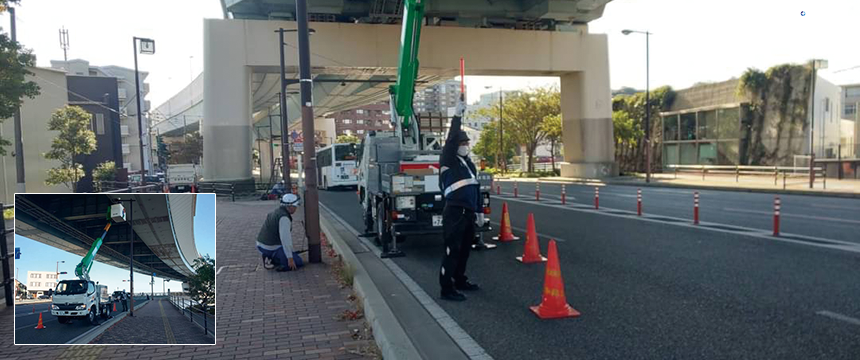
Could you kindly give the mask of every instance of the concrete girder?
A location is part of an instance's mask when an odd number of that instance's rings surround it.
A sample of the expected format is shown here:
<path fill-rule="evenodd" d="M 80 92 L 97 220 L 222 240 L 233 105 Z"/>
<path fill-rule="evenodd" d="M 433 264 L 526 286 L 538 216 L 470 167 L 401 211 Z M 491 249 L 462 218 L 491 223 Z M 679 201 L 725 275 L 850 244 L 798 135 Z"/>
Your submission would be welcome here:
<path fill-rule="evenodd" d="M 571 31 L 529 31 L 428 26 L 422 32 L 420 80 L 431 83 L 458 75 L 459 57 L 465 57 L 467 75 L 540 76 L 559 76 L 562 80 L 562 105 L 566 164 L 562 164 L 562 171 L 569 176 L 603 177 L 615 175 L 609 82 L 607 37 L 603 34 L 587 34 L 587 25 L 578 25 Z M 252 99 L 252 74 L 262 72 L 276 73 L 279 61 L 276 28 L 295 28 L 295 23 L 281 21 L 227 20 L 209 19 L 204 21 L 204 146 L 204 177 L 205 181 L 234 182 L 251 180 L 252 121 L 268 123 L 268 113 L 277 109 L 265 102 L 255 103 Z M 316 79 L 342 77 L 355 79 L 394 76 L 399 48 L 400 25 L 314 23 L 315 35 L 311 38 L 312 64 Z M 387 98 L 388 83 L 340 86 L 336 83 L 316 82 L 314 88 L 315 113 L 324 115 L 329 112 L 347 109 Z M 295 48 L 287 46 L 285 50 L 285 64 L 292 77 L 297 66 Z M 298 117 L 298 104 L 290 103 L 289 117 Z M 266 99 L 267 95 L 253 93 L 253 98 Z M 260 83 L 266 82 L 265 77 L 256 76 Z"/>

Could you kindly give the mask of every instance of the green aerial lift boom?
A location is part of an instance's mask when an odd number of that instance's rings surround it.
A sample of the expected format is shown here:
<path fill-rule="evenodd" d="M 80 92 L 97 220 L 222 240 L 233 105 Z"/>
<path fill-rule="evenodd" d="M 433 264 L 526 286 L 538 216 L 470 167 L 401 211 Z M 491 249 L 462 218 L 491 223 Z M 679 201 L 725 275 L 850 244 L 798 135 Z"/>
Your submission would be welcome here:
<path fill-rule="evenodd" d="M 421 28 L 425 13 L 424 0 L 405 0 L 402 24 L 401 43 L 396 84 L 389 87 L 392 121 L 396 127 L 396 131 L 402 136 L 402 144 L 409 150 L 419 150 L 419 142 L 418 127 L 413 108 L 414 91 L 418 73 L 419 65 L 418 56 Z"/>
<path fill-rule="evenodd" d="M 121 222 L 125 221 L 125 210 L 121 204 L 112 204 L 108 210 L 106 216 L 108 222 L 104 229 L 102 236 L 98 237 L 89 250 L 75 269 L 75 275 L 79 277 L 82 280 L 90 281 L 89 272 L 93 264 L 94 258 L 103 242 L 103 241 L 113 222 Z"/>

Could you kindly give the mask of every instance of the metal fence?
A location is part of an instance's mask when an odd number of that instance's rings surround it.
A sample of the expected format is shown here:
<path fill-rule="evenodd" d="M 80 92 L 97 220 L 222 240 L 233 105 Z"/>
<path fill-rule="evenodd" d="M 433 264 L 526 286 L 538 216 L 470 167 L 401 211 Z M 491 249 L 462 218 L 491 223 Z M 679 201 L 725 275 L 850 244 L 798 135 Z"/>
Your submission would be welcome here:
<path fill-rule="evenodd" d="M 163 185 L 159 183 L 155 183 L 147 185 L 141 185 L 137 183 L 106 181 L 99 181 L 95 183 L 96 192 L 111 193 L 163 193 Z"/>
<path fill-rule="evenodd" d="M 2 260 L 2 266 L 3 280 L 2 284 L 6 302 L 6 306 L 13 306 L 14 302 L 14 293 L 15 285 L 9 259 L 14 257 L 14 248 L 11 253 L 8 244 L 10 235 L 14 234 L 14 227 L 10 228 L 6 228 L 6 221 L 4 216 L 3 226 L 0 230 L 0 260 Z M 14 205 L 6 205 L 0 204 L 0 208 L 2 208 L 3 212 L 8 209 L 13 209 Z"/>
<path fill-rule="evenodd" d="M 200 326 L 204 329 L 204 334 L 214 336 L 215 332 L 215 316 L 192 307 L 197 304 L 190 300 L 187 296 L 174 294 L 169 297 L 171 303 L 179 309 L 184 316 L 188 317 L 190 321 Z"/>
<path fill-rule="evenodd" d="M 707 175 L 734 175 L 736 182 L 739 182 L 742 176 L 769 177 L 773 178 L 773 185 L 778 187 L 780 178 L 782 179 L 782 186 L 784 190 L 788 185 L 808 183 L 810 178 L 810 167 L 769 166 L 715 165 L 666 165 L 666 168 L 677 178 L 678 173 L 694 173 L 701 174 L 702 180 L 706 180 Z M 826 189 L 826 171 L 820 167 L 813 167 L 812 172 L 813 178 L 817 180 L 820 179 L 824 189 Z"/>
<path fill-rule="evenodd" d="M 268 191 L 266 184 L 254 183 L 210 183 L 200 183 L 197 187 L 197 193 L 213 193 L 217 196 L 226 196 L 231 198 L 231 201 L 235 201 L 236 197 L 257 195 L 261 191 Z"/>
<path fill-rule="evenodd" d="M 543 171 L 547 172 L 553 170 L 551 161 L 547 163 L 533 163 L 534 171 Z M 508 164 L 506 168 L 508 172 L 509 171 L 517 172 L 515 171 L 521 171 L 523 165 L 517 164 Z M 559 164 L 556 162 L 556 169 L 559 169 Z"/>

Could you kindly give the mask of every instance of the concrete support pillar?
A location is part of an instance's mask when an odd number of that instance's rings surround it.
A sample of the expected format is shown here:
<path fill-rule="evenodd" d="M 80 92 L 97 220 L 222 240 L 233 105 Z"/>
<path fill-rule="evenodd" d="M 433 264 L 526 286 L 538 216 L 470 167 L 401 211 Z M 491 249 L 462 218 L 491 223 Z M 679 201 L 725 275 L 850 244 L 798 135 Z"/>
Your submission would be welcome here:
<path fill-rule="evenodd" d="M 614 158 L 614 149 L 613 126 L 611 116 L 611 91 L 609 85 L 608 54 L 606 36 L 592 35 L 583 40 L 583 48 L 588 49 L 589 55 L 584 57 L 584 71 L 566 73 L 560 76 L 561 105 L 563 133 L 562 138 L 564 145 L 564 161 L 561 165 L 561 175 L 565 177 L 598 178 L 617 176 L 618 170 Z"/>
<path fill-rule="evenodd" d="M 204 135 L 203 146 L 204 182 L 242 182 L 252 180 L 251 165 L 252 134 L 251 129 L 251 112 L 250 69 L 245 64 L 244 39 L 242 35 L 243 22 L 224 22 L 215 27 L 207 20 L 204 24 L 204 104 L 202 126 Z"/>
<path fill-rule="evenodd" d="M 261 168 L 262 180 L 265 184 L 266 183 L 270 182 L 271 172 L 270 155 L 269 143 L 268 139 L 260 139 L 260 160 L 262 164 Z"/>

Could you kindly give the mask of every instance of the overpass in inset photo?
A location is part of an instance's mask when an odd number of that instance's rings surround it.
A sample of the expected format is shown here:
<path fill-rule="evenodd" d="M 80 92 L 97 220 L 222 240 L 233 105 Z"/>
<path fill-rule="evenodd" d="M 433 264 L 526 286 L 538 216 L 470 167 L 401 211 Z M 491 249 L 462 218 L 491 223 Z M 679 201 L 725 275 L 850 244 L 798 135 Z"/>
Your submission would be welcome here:
<path fill-rule="evenodd" d="M 103 232 L 107 221 L 107 208 L 121 200 L 130 215 L 125 222 L 113 223 L 96 256 L 95 261 L 126 270 L 130 264 L 130 257 L 134 258 L 134 270 L 141 273 L 183 282 L 195 273 L 191 263 L 200 256 L 195 243 L 193 218 L 196 210 L 196 194 L 16 194 L 15 221 L 16 234 L 55 248 L 81 256 L 85 255 Z M 133 223 L 133 232 L 130 238 L 128 229 Z M 131 210 L 126 200 L 133 200 Z"/>

